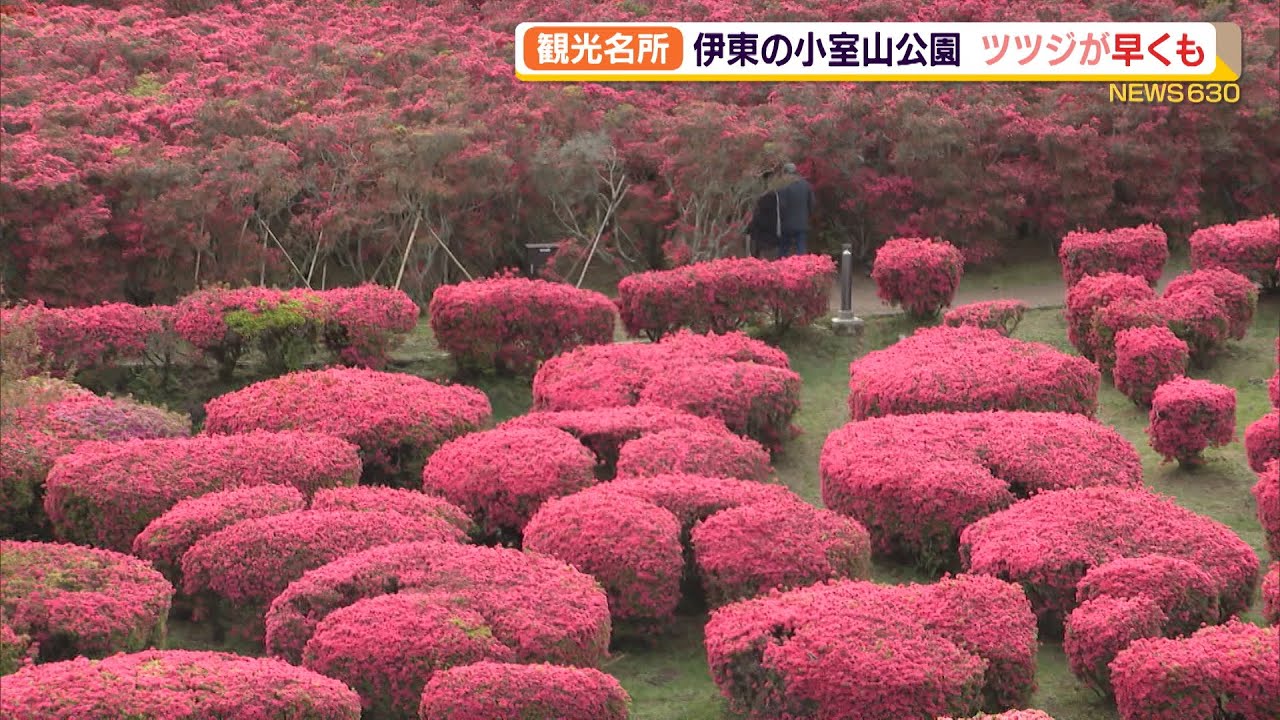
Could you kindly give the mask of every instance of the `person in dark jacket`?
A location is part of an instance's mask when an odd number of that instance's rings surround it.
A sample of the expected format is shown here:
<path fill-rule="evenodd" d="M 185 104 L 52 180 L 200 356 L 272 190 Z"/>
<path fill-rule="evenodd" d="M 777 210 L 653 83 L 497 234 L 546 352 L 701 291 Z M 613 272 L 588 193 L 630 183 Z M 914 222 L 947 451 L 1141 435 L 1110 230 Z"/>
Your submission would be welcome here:
<path fill-rule="evenodd" d="M 809 229 L 809 220 L 816 203 L 815 193 L 808 181 L 798 174 L 794 164 L 788 162 L 782 170 L 788 181 L 778 192 L 780 202 L 781 230 L 780 257 L 807 253 L 807 237 Z"/>
<path fill-rule="evenodd" d="M 769 189 L 758 198 L 748 229 L 751 257 L 759 258 L 766 254 L 771 254 L 777 250 L 781 241 L 782 221 L 778 192 L 773 188 L 774 172 L 770 170 L 762 176 Z"/>

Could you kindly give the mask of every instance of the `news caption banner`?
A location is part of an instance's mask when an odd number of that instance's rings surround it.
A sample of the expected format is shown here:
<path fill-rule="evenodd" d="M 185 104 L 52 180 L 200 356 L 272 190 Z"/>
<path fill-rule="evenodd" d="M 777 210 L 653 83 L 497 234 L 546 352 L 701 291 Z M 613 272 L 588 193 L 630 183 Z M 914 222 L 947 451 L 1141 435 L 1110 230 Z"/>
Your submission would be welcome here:
<path fill-rule="evenodd" d="M 520 80 L 532 82 L 1085 82 L 1225 85 L 1236 83 L 1242 72 L 1241 32 L 1236 24 L 1200 22 L 934 23 L 822 23 L 804 22 L 724 23 L 555 23 L 525 22 L 516 27 L 515 72 Z"/>

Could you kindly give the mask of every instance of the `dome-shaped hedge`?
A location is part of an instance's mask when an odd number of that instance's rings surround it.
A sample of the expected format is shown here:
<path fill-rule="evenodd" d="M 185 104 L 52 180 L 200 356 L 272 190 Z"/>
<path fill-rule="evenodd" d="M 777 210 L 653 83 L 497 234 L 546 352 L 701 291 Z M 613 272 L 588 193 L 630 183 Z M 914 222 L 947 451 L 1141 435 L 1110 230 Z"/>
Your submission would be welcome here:
<path fill-rule="evenodd" d="M 1252 280 L 1236 272 L 1223 268 L 1212 268 L 1192 271 L 1174 278 L 1166 288 L 1162 297 L 1172 299 L 1191 288 L 1200 286 L 1207 287 L 1226 305 L 1229 321 L 1228 333 L 1231 338 L 1238 340 L 1243 339 L 1252 323 L 1257 307 L 1259 294 L 1258 289 Z"/>
<path fill-rule="evenodd" d="M 1067 290 L 1065 314 L 1068 330 L 1068 341 L 1087 359 L 1096 359 L 1096 339 L 1094 331 L 1096 314 L 1107 306 L 1122 299 L 1138 301 L 1155 301 L 1156 295 L 1150 284 L 1140 277 L 1113 272 L 1105 272 L 1100 274 L 1085 276 Z"/>
<path fill-rule="evenodd" d="M 1115 362 L 1113 373 L 1115 388 L 1140 407 L 1149 407 L 1156 388 L 1167 381 L 1185 375 L 1190 359 L 1187 343 L 1163 326 L 1125 329 L 1115 336 Z"/>
<path fill-rule="evenodd" d="M 445 499 L 414 490 L 375 486 L 357 486 L 325 489 L 316 493 L 310 506 L 311 510 L 335 510 L 379 512 L 395 512 L 432 524 L 441 519 L 465 533 L 474 531 L 474 523 L 464 510 Z"/>
<path fill-rule="evenodd" d="M 967 326 L 996 330 L 1006 336 L 1011 335 L 1021 321 L 1028 308 L 1024 301 L 1013 299 L 996 300 L 976 302 L 956 307 L 946 312 L 943 318 L 943 324 L 954 327 Z"/>
<path fill-rule="evenodd" d="M 891 305 L 900 305 L 909 316 L 922 319 L 931 317 L 951 304 L 964 271 L 964 256 L 960 249 L 945 241 L 922 238 L 891 238 L 876 251 L 871 276 L 876 285 L 878 298 Z"/>
<path fill-rule="evenodd" d="M 1262 473 L 1258 473 L 1258 480 L 1252 489 L 1256 504 L 1257 516 L 1265 534 L 1267 548 L 1273 557 L 1280 558 L 1280 459 L 1268 462 Z"/>
<path fill-rule="evenodd" d="M 1070 671 L 1092 688 L 1105 695 L 1110 695 L 1111 689 L 1109 666 L 1119 652 L 1138 639 L 1162 636 L 1167 617 L 1155 602 L 1148 596 L 1140 594 L 1132 597 L 1102 596 L 1082 603 L 1070 612 L 1066 620 L 1063 647 Z"/>
<path fill-rule="evenodd" d="M 800 498 L 786 486 L 727 478 L 704 477 L 696 475 L 666 474 L 646 477 L 629 477 L 617 479 L 592 491 L 620 493 L 644 500 L 672 512 L 681 522 L 682 536 L 687 538 L 694 525 L 720 511 L 750 504 L 793 504 L 801 502 Z"/>
<path fill-rule="evenodd" d="M 1077 601 L 1082 603 L 1100 597 L 1132 598 L 1141 595 L 1147 596 L 1161 609 L 1168 621 L 1164 627 L 1170 634 L 1189 634 L 1206 624 L 1215 624 L 1222 617 L 1216 584 L 1210 575 L 1188 560 L 1158 555 L 1144 555 L 1113 560 L 1096 566 L 1086 572 L 1076 588 Z"/>
<path fill-rule="evenodd" d="M 1110 272 L 1117 272 L 1139 277 L 1153 287 L 1160 277 L 1169 255 L 1167 234 L 1155 223 L 1140 226 L 1094 231 L 1078 230 L 1067 234 L 1061 241 L 1059 255 L 1064 280 L 1069 287 L 1087 276 Z"/>
<path fill-rule="evenodd" d="M 4 690 L 0 695 L 0 715 L 9 720 L 119 720 L 123 718 L 162 718 L 166 720 L 207 720 L 211 718 L 289 718 L 293 720 L 361 720 L 359 696 L 339 681 L 276 660 L 247 657 L 225 653 L 170 650 L 118 655 L 102 660 L 79 659 L 30 667 L 3 679 Z"/>
<path fill-rule="evenodd" d="M 617 469 L 618 477 L 641 477 L 674 474 L 685 474 L 768 482 L 773 475 L 769 454 L 760 444 L 748 438 L 730 435 L 682 430 L 669 430 L 642 436 L 624 443 L 620 450 Z"/>
<path fill-rule="evenodd" d="M 770 450 L 779 450 L 783 443 L 798 432 L 791 424 L 792 417 L 799 411 L 801 378 L 794 370 L 752 363 L 720 362 L 700 365 L 683 365 L 651 378 L 640 395 L 639 403 L 682 410 L 698 416 L 720 420 L 734 433 L 756 440 Z"/>
<path fill-rule="evenodd" d="M 78 655 L 99 658 L 119 652 L 132 652 L 162 643 L 174 589 L 160 573 L 140 559 L 114 552 L 71 545 L 0 540 L 0 615 L 11 629 L 38 644 L 38 662 L 66 660 Z M 8 694 L 8 677 L 0 696 Z"/>
<path fill-rule="evenodd" d="M 1262 585 L 1263 615 L 1265 621 L 1273 625 L 1280 625 L 1280 562 L 1271 563 L 1269 571 L 1265 575 Z"/>
<path fill-rule="evenodd" d="M 1043 711 L 1037 710 L 1012 710 L 996 714 L 984 713 L 980 713 L 967 718 L 962 718 L 940 717 L 935 720 L 1054 720 L 1054 718 Z"/>
<path fill-rule="evenodd" d="M 526 665 L 485 661 L 436 672 L 427 683 L 420 706 L 419 720 L 526 720 L 530 718 L 554 718 L 558 720 L 627 720 L 630 716 L 630 696 L 612 676 L 595 669 L 564 667 L 546 664 Z"/>
<path fill-rule="evenodd" d="M 598 666 L 606 659 L 611 627 L 606 595 L 594 579 L 557 560 L 513 550 L 444 543 L 421 542 L 389 545 L 351 554 L 309 572 L 289 585 L 272 603 L 266 617 L 268 653 L 298 663 L 317 625 L 334 611 L 364 598 L 414 590 L 450 596 L 450 605 L 467 608 L 486 617 L 493 635 L 511 648 L 519 661 L 535 661 L 540 658 L 556 664 Z"/>
<path fill-rule="evenodd" d="M 1262 284 L 1274 283 L 1280 256 L 1280 220 L 1274 214 L 1257 219 L 1244 220 L 1231 224 L 1221 224 L 1197 229 L 1189 238 L 1192 267 L 1197 270 L 1216 268 L 1226 268 Z"/>
<path fill-rule="evenodd" d="M 1263 472 L 1270 461 L 1280 458 L 1280 408 L 1263 416 L 1248 426 L 1244 434 L 1244 443 L 1249 464 L 1255 472 Z"/>

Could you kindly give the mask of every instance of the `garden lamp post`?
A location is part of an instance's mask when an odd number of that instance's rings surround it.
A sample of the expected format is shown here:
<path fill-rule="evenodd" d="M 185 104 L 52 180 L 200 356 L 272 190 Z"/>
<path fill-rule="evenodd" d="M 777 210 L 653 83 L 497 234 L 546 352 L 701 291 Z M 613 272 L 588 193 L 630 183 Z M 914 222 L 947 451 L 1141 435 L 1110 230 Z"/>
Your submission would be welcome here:
<path fill-rule="evenodd" d="M 840 310 L 832 320 L 833 331 L 839 335 L 849 335 L 856 334 L 863 325 L 863 320 L 855 315 L 852 308 L 853 258 L 851 244 L 845 242 L 842 249 L 840 271 L 840 281 L 841 299 Z"/>

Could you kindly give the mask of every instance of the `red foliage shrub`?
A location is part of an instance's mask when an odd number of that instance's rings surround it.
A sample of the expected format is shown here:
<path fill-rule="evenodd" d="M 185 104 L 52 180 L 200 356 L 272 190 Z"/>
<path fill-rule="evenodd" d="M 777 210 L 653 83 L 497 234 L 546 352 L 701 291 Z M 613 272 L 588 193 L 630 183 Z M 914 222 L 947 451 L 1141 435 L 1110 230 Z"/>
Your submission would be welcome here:
<path fill-rule="evenodd" d="M 469 513 L 485 536 L 497 538 L 519 538 L 524 527 L 540 506 L 549 499 L 571 494 L 594 484 L 596 457 L 572 435 L 554 427 L 501 428 L 465 435 L 441 446 L 428 461 L 423 471 L 423 490 L 443 496 Z"/>
<path fill-rule="evenodd" d="M 1010 299 L 979 302 L 971 303 L 954 308 L 946 312 L 942 322 L 949 327 L 971 326 L 999 331 L 1003 335 L 1008 336 L 1012 334 L 1024 316 L 1028 306 L 1022 301 Z"/>
<path fill-rule="evenodd" d="M 1258 219 L 1242 221 L 1232 224 L 1221 224 L 1199 229 L 1189 237 L 1192 266 L 1196 269 L 1226 268 L 1263 285 L 1275 286 L 1280 273 L 1280 219 L 1272 215 Z"/>
<path fill-rule="evenodd" d="M 1280 460 L 1270 461 L 1259 475 L 1259 481 L 1251 488 L 1257 504 L 1257 515 L 1266 537 L 1266 545 L 1273 558 L 1280 559 Z"/>
<path fill-rule="evenodd" d="M 330 488 L 318 491 L 313 498 L 310 510 L 325 510 L 381 512 L 391 511 L 428 523 L 441 520 L 457 528 L 465 534 L 474 531 L 474 523 L 464 510 L 445 499 L 414 490 L 374 486 Z"/>
<path fill-rule="evenodd" d="M 716 513 L 692 529 L 691 540 L 699 574 L 709 603 L 716 606 L 760 595 L 771 589 L 790 589 L 814 584 L 825 580 L 846 578 L 869 579 L 871 570 L 870 541 L 866 529 L 852 519 L 801 502 L 778 504 L 749 504 Z"/>
<path fill-rule="evenodd" d="M 1044 712 L 1039 710 L 1011 710 L 998 714 L 980 713 L 969 718 L 939 718 L 936 720 L 1055 720 L 1051 716 Z"/>
<path fill-rule="evenodd" d="M 98 659 L 119 652 L 131 652 L 164 642 L 165 624 L 175 590 L 159 572 L 141 560 L 120 553 L 61 544 L 0 540 L 0 586 L 5 590 L 0 598 L 0 615 L 15 632 L 28 636 L 38 649 L 38 662 L 65 660 L 81 655 Z M 10 694 L 10 678 L 5 677 L 3 697 Z"/>
<path fill-rule="evenodd" d="M 1062 240 L 1058 253 L 1066 285 L 1073 285 L 1086 276 L 1115 272 L 1140 277 L 1153 287 L 1160 277 L 1169 255 L 1167 237 L 1163 230 L 1153 224 L 1095 232 L 1078 230 L 1067 234 Z"/>
<path fill-rule="evenodd" d="M 616 626 L 641 634 L 660 631 L 672 619 L 681 596 L 680 585 L 684 563 L 680 539 L 681 523 L 671 512 L 648 502 L 622 494 L 586 492 L 552 500 L 544 504 L 525 527 L 523 549 L 557 558 L 596 578 L 608 592 L 610 613 Z"/>
<path fill-rule="evenodd" d="M 1244 434 L 1244 443 L 1249 464 L 1255 472 L 1261 473 L 1270 461 L 1280 458 L 1280 409 L 1276 409 L 1260 418 L 1248 426 Z"/>
<path fill-rule="evenodd" d="M 129 552 L 135 538 L 147 525 L 181 500 L 229 488 L 273 484 L 292 485 L 308 496 L 322 488 L 355 483 L 360 475 L 360 461 L 354 445 L 330 436 L 303 432 L 253 432 L 242 435 L 86 443 L 58 459 L 49 474 L 44 506 L 59 539 Z"/>
<path fill-rule="evenodd" d="M 106 303 L 94 306 L 71 308 L 50 308 L 38 303 L 34 305 L 0 309 L 0 334 L 10 325 L 30 323 L 34 325 L 40 348 L 50 359 L 49 371 L 58 376 L 64 376 L 73 370 L 80 371 L 142 359 L 150 341 L 164 331 L 169 307 L 143 307 L 125 303 Z"/>
<path fill-rule="evenodd" d="M 1126 328 L 1115 335 L 1115 364 L 1112 371 L 1116 388 L 1135 404 L 1141 407 L 1149 406 L 1156 387 L 1177 377 L 1184 376 L 1189 364 L 1189 349 L 1186 342 L 1176 336 L 1166 326 Z"/>
<path fill-rule="evenodd" d="M 1142 595 L 1153 601 L 1168 618 L 1163 631 L 1169 634 L 1190 634 L 1206 624 L 1216 624 L 1222 616 L 1218 604 L 1218 590 L 1212 577 L 1194 564 L 1183 559 L 1158 555 L 1144 555 L 1113 560 L 1094 567 L 1084 574 L 1076 590 L 1076 600 L 1081 603 L 1101 597 L 1132 598 Z"/>
<path fill-rule="evenodd" d="M 34 663 L 33 651 L 38 649 L 32 645 L 31 639 L 28 635 L 15 633 L 9 625 L 0 623 L 0 676 L 8 675 Z"/>
<path fill-rule="evenodd" d="M 1092 688 L 1105 695 L 1111 694 L 1109 665 L 1118 653 L 1139 638 L 1162 637 L 1166 618 L 1159 606 L 1146 595 L 1139 594 L 1129 597 L 1104 596 L 1083 602 L 1071 612 L 1066 621 L 1063 649 L 1071 672 Z"/>
<path fill-rule="evenodd" d="M 1268 394 L 1273 407 L 1280 408 L 1280 368 L 1268 381 Z"/>
<path fill-rule="evenodd" d="M 1175 459 L 1184 466 L 1202 463 L 1201 452 L 1211 446 L 1222 446 L 1231 443 L 1235 435 L 1236 392 L 1234 388 L 1197 379 L 1178 377 L 1157 387 L 1153 394 L 1148 432 L 1152 447 L 1168 461 Z"/>
<path fill-rule="evenodd" d="M 1119 653 L 1111 666 L 1117 708 L 1122 720 L 1185 720 L 1189 718 L 1229 717 L 1244 720 L 1269 720 L 1280 715 L 1280 654 L 1275 651 L 1280 640 L 1275 627 L 1263 628 L 1233 620 L 1224 625 L 1205 628 L 1187 638 L 1175 639 L 1157 638 L 1138 640 Z"/>
<path fill-rule="evenodd" d="M 1206 367 L 1210 362 L 1225 346 L 1228 340 L 1231 323 L 1228 307 L 1211 288 L 1204 285 L 1193 285 L 1162 301 L 1168 325 L 1175 334 L 1187 342 L 1192 360 L 1202 367 Z"/>
<path fill-rule="evenodd" d="M 414 376 L 363 369 L 333 368 L 324 370 L 298 372 L 254 384 L 208 402 L 204 432 L 212 434 L 234 434 L 257 430 L 311 430 L 339 437 L 359 446 L 366 480 L 389 478 L 406 485 L 418 483 L 425 458 L 445 441 L 480 428 L 491 421 L 492 409 L 484 392 L 465 386 L 443 386 Z"/>
<path fill-rule="evenodd" d="M 324 323 L 325 305 L 319 295 L 311 292 L 295 293 L 269 288 L 251 287 L 233 289 L 217 287 L 197 291 L 182 298 L 173 308 L 173 326 L 178 335 L 217 363 L 224 378 L 231 375 L 239 358 L 261 338 L 244 336 L 228 323 L 228 316 L 235 313 L 257 316 L 283 309 L 288 313 L 292 330 L 302 330 L 304 334 L 311 329 L 318 330 Z"/>
<path fill-rule="evenodd" d="M 683 430 L 669 430 L 642 436 L 624 443 L 620 450 L 617 469 L 618 477 L 649 477 L 658 475 L 683 474 L 768 482 L 774 475 L 768 452 L 754 440 L 732 435 Z"/>
<path fill-rule="evenodd" d="M 1153 288 L 1141 278 L 1119 273 L 1104 273 L 1085 277 L 1069 287 L 1067 292 L 1065 315 L 1068 327 L 1068 340 L 1086 358 L 1095 359 L 1094 334 L 1094 322 L 1096 313 L 1108 305 L 1123 298 L 1138 300 L 1156 300 Z"/>
<path fill-rule="evenodd" d="M 621 446 L 631 440 L 645 435 L 675 429 L 725 435 L 731 433 L 720 421 L 702 417 L 678 410 L 654 406 L 601 408 L 596 410 L 537 412 L 515 417 L 503 423 L 497 429 L 501 431 L 529 428 L 556 428 L 570 433 L 595 454 L 597 463 L 596 474 L 598 478 L 606 479 L 614 477 Z"/>
<path fill-rule="evenodd" d="M 327 511 L 308 510 L 245 520 L 201 538 L 183 556 L 181 563 L 185 594 L 206 598 L 217 608 L 235 613 L 219 613 L 219 622 L 232 615 L 239 621 L 237 629 L 253 641 L 262 638 L 262 616 L 269 603 L 305 572 L 347 555 L 381 545 L 418 541 L 464 541 L 465 533 L 443 520 L 415 519 L 393 512 Z"/>
<path fill-rule="evenodd" d="M 964 271 L 964 257 L 959 249 L 945 241 L 919 238 L 892 238 L 877 250 L 871 274 L 877 288 L 877 297 L 894 307 L 900 305 L 909 316 L 928 319 L 951 304 Z"/>
<path fill-rule="evenodd" d="M 1263 613 L 1264 620 L 1268 623 L 1274 625 L 1280 625 L 1280 562 L 1271 563 L 1270 569 L 1264 577 L 1262 585 Z"/>
<path fill-rule="evenodd" d="M 1121 298 L 1095 311 L 1089 344 L 1093 352 L 1093 358 L 1102 371 L 1113 371 L 1116 360 L 1116 337 L 1127 330 L 1163 327 L 1169 322 L 1168 313 L 1168 302 L 1155 299 L 1143 299 Z"/>
<path fill-rule="evenodd" d="M 201 538 L 244 520 L 302 510 L 306 505 L 306 499 L 295 487 L 287 485 L 265 484 L 213 492 L 182 500 L 148 523 L 132 542 L 133 554 L 151 563 L 176 587 L 181 587 L 181 560 L 186 551 Z"/>
<path fill-rule="evenodd" d="M 620 493 L 649 502 L 673 513 L 681 522 L 681 537 L 687 540 L 692 529 L 697 523 L 720 511 L 752 504 L 789 504 L 802 501 L 798 496 L 784 485 L 734 479 L 672 474 L 643 477 L 623 477 L 594 489 L 593 493 Z"/>
<path fill-rule="evenodd" d="M 937 413 L 883 417 L 851 423 L 833 432 L 825 442 L 820 461 L 823 505 L 861 521 L 869 530 L 877 553 L 908 557 L 927 569 L 954 564 L 960 531 L 970 523 L 1010 505 L 1015 499 L 1050 490 L 1105 485 L 1141 488 L 1142 466 L 1137 450 L 1114 429 L 1073 413 L 996 412 L 978 413 Z"/>
<path fill-rule="evenodd" d="M 728 605 L 713 612 L 706 628 L 706 646 L 713 679 L 730 702 L 730 710 L 754 719 L 793 717 L 836 717 L 862 720 L 971 714 L 985 706 L 1007 707 L 1025 704 L 1034 690 L 1035 624 L 1026 599 L 1016 586 L 990 578 L 960 576 L 931 585 L 883 586 L 861 581 L 836 581 Z"/>
<path fill-rule="evenodd" d="M 577 668 L 540 664 L 526 665 L 491 662 L 480 662 L 435 672 L 423 692 L 419 715 L 420 720 L 524 720 L 535 717 L 555 718 L 559 720 L 627 720 L 630 716 L 631 697 L 612 676 L 592 668 Z"/>
<path fill-rule="evenodd" d="M 1163 555 L 1190 561 L 1213 579 L 1221 618 L 1231 617 L 1249 606 L 1256 588 L 1258 560 L 1251 547 L 1224 524 L 1182 508 L 1168 498 L 1147 491 L 1108 487 L 1098 487 L 1045 492 L 973 523 L 961 532 L 960 556 L 965 567 L 971 572 L 990 575 L 1023 585 L 1046 635 L 1056 635 L 1064 618 L 1076 605 L 1076 586 L 1091 568 L 1117 559 L 1150 555 Z"/>
<path fill-rule="evenodd" d="M 558 560 L 504 548 L 491 548 L 445 543 L 422 542 L 383 546 L 345 556 L 308 573 L 292 583 L 272 603 L 267 615 L 267 652 L 298 663 L 317 625 L 334 611 L 364 598 L 411 590 L 451 596 L 451 605 L 463 606 L 485 617 L 494 636 L 510 647 L 521 663 L 542 658 L 561 665 L 598 666 L 606 659 L 611 630 L 607 596 L 594 579 Z"/>
<path fill-rule="evenodd" d="M 428 308 L 431 327 L 440 346 L 453 356 L 459 367 L 467 371 L 490 370 L 519 373 L 533 372 L 541 362 L 580 345 L 605 344 L 613 341 L 616 308 L 608 298 L 597 292 L 575 288 L 567 284 L 513 277 L 496 277 L 477 281 L 442 286 L 434 292 Z"/>
<path fill-rule="evenodd" d="M 417 324 L 420 309 L 407 294 L 399 290 L 378 285 L 368 284 L 356 287 L 331 289 L 320 293 L 327 306 L 324 339 L 326 346 L 345 364 L 381 369 L 386 365 L 389 354 Z"/>
<path fill-rule="evenodd" d="M 1229 321 L 1228 336 L 1237 340 L 1243 339 L 1252 323 L 1257 307 L 1259 294 L 1257 286 L 1248 277 L 1224 268 L 1201 269 L 1177 277 L 1165 288 L 1163 299 L 1173 300 L 1182 293 L 1194 287 L 1208 287 L 1225 305 Z"/>
<path fill-rule="evenodd" d="M 200 720 L 213 717 L 259 718 L 287 717 L 299 720 L 361 720 L 359 697 L 339 681 L 275 660 L 222 653 L 178 650 L 152 650 L 92 661 L 84 658 L 32 667 L 4 678 L 5 692 L 0 695 L 0 715 L 13 720 L 86 720 L 90 718 L 164 718 L 168 720 Z"/>
<path fill-rule="evenodd" d="M 854 420 L 877 416 L 950 411 L 1013 410 L 1074 412 L 1089 416 L 1094 415 L 1101 378 L 1097 367 L 1083 358 L 1067 355 L 1045 344 L 1025 342 L 1005 337 L 994 331 L 968 327 L 937 327 L 918 330 L 915 334 L 887 348 L 869 353 L 851 363 L 849 407 Z"/>
<path fill-rule="evenodd" d="M 792 370 L 751 363 L 722 362 L 712 364 L 672 368 L 667 372 L 652 378 L 641 392 L 639 404 L 671 408 L 685 411 L 698 416 L 720 420 L 733 432 L 754 439 L 770 450 L 780 450 L 783 442 L 799 433 L 790 421 L 800 408 L 801 377 Z"/>
<path fill-rule="evenodd" d="M 304 650 L 302 667 L 342 681 L 360 695 L 365 720 L 402 720 L 416 717 L 424 687 L 435 671 L 486 660 L 510 660 L 515 653 L 491 633 L 484 615 L 465 607 L 450 607 L 448 596 L 438 597 L 429 593 L 409 591 L 363 599 L 331 613 L 319 623 Z"/>
<path fill-rule="evenodd" d="M 777 331 L 786 331 L 793 327 L 807 326 L 826 315 L 830 309 L 830 293 L 836 274 L 835 261 L 828 255 L 804 254 L 780 258 L 772 262 L 772 266 L 767 271 L 767 279 L 757 284 L 765 312 L 772 320 L 773 328 Z"/>

